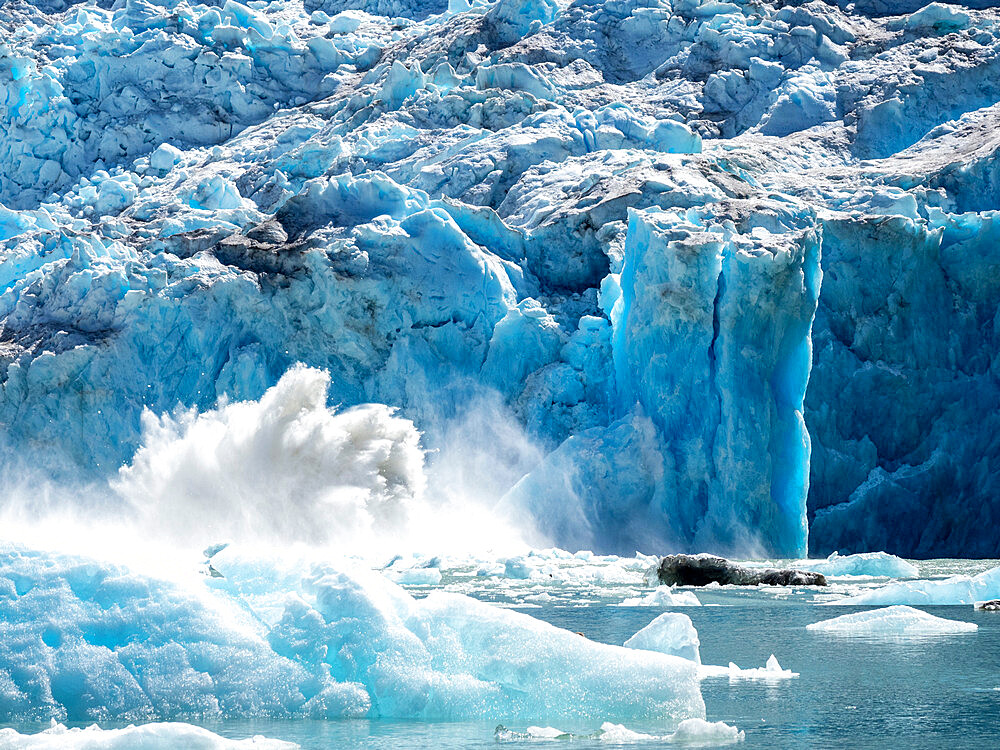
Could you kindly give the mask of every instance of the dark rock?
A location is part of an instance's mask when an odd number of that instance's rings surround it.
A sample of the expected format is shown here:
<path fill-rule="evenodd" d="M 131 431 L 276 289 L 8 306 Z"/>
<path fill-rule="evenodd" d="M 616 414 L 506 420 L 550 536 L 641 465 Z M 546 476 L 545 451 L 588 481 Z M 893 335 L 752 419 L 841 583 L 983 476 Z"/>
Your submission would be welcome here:
<path fill-rule="evenodd" d="M 976 610 L 991 611 L 1000 611 L 1000 599 L 986 601 L 976 602 L 974 606 Z"/>
<path fill-rule="evenodd" d="M 699 555 L 676 554 L 663 557 L 658 565 L 657 573 L 660 584 L 669 585 L 704 586 L 714 582 L 724 585 L 750 585 L 803 586 L 809 585 L 826 586 L 826 579 L 822 574 L 790 569 L 744 568 L 721 557 L 703 554 Z"/>

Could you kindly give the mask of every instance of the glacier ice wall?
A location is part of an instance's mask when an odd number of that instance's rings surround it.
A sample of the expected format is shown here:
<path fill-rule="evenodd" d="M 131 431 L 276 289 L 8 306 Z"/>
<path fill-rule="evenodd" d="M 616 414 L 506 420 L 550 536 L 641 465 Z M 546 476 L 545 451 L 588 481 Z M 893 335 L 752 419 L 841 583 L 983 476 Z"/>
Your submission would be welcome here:
<path fill-rule="evenodd" d="M 0 7 L 0 407 L 6 480 L 30 470 L 68 482 L 103 482 L 134 461 L 146 408 L 167 421 L 192 408 L 204 415 L 258 400 L 297 362 L 329 372 L 331 405 L 383 404 L 414 424 L 432 461 L 476 491 L 559 545 L 625 551 L 671 547 L 805 555 L 808 538 L 813 551 L 883 549 L 903 554 L 994 554 L 996 549 L 996 307 L 997 112 L 1000 23 L 991 8 L 880 2 L 776 4 L 691 0 L 434 2 L 422 0 L 287 0 L 201 4 L 188 0 L 16 0 Z"/>

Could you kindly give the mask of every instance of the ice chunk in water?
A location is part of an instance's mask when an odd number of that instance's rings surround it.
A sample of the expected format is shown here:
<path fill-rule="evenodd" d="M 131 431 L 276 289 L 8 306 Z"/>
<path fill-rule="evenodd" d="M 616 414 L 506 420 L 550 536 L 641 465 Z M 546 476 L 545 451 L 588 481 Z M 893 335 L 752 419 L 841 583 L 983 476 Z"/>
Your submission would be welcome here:
<path fill-rule="evenodd" d="M 694 593 L 687 591 L 675 591 L 671 586 L 659 586 L 652 591 L 642 596 L 625 598 L 618 606 L 629 607 L 641 606 L 646 607 L 698 606 L 702 605 Z"/>
<path fill-rule="evenodd" d="M 257 736 L 243 740 L 226 739 L 205 729 L 188 724 L 172 722 L 149 724 L 124 728 L 104 730 L 95 725 L 85 728 L 68 728 L 54 722 L 50 728 L 34 734 L 22 734 L 12 728 L 0 729 L 0 750 L 137 750 L 175 750 L 182 748 L 190 750 L 294 750 L 300 746 L 293 743 Z"/>
<path fill-rule="evenodd" d="M 816 632 L 850 636 L 911 636 L 942 635 L 975 632 L 978 628 L 977 624 L 937 617 L 908 606 L 898 605 L 868 611 L 850 614 L 808 625 L 806 629 Z"/>
<path fill-rule="evenodd" d="M 971 604 L 977 601 L 1000 598 L 1000 567 L 996 567 L 974 576 L 957 575 L 944 580 L 927 580 L 892 582 L 880 588 L 830 603 L 838 605 L 885 605 L 900 604 L 923 605 L 948 605 Z"/>
<path fill-rule="evenodd" d="M 626 641 L 624 645 L 629 648 L 660 652 L 682 657 L 700 664 L 700 656 L 699 651 L 700 643 L 697 632 L 688 616 L 677 613 L 663 613 Z"/>
<path fill-rule="evenodd" d="M 851 576 L 906 578 L 913 578 L 919 576 L 919 570 L 915 565 L 885 552 L 875 552 L 854 554 L 842 556 L 835 552 L 825 560 L 799 560 L 792 567 L 801 568 L 823 574 L 828 577 Z"/>

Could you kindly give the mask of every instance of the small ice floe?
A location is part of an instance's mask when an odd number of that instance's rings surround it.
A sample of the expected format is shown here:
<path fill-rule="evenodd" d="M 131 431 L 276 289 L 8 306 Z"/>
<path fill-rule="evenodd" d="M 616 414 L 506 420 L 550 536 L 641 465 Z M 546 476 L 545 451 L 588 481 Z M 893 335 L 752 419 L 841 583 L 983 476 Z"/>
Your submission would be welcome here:
<path fill-rule="evenodd" d="M 701 603 L 693 592 L 683 591 L 675 591 L 671 586 L 658 586 L 652 591 L 642 596 L 628 597 L 616 606 L 629 607 L 660 607 L 683 606 L 701 606 Z"/>
<path fill-rule="evenodd" d="M 383 571 L 391 580 L 398 584 L 405 585 L 421 585 L 423 586 L 440 584 L 442 577 L 441 571 L 437 568 L 429 567 L 423 568 L 413 568 L 398 570 L 391 569 Z"/>
<path fill-rule="evenodd" d="M 807 630 L 838 635 L 851 636 L 899 637 L 945 635 L 975 632 L 979 627 L 974 623 L 937 617 L 908 606 L 896 605 L 842 616 L 808 625 Z"/>
<path fill-rule="evenodd" d="M 700 665 L 699 674 L 700 679 L 713 678 L 727 678 L 732 681 L 739 680 L 765 680 L 769 681 L 795 678 L 800 674 L 788 669 L 782 669 L 776 657 L 772 654 L 767 661 L 765 666 L 761 668 L 741 668 L 731 661 L 727 667 L 708 665 Z"/>
<path fill-rule="evenodd" d="M 691 746 L 704 745 L 716 746 L 741 742 L 745 739 L 745 732 L 722 722 L 711 722 L 696 718 L 692 718 L 681 722 L 676 731 L 667 738 L 670 742 Z"/>
<path fill-rule="evenodd" d="M 115 729 L 102 729 L 95 725 L 84 728 L 69 728 L 53 721 L 50 728 L 33 734 L 22 734 L 12 728 L 0 729 L 0 750 L 128 750 L 141 747 L 147 750 L 174 750 L 178 748 L 196 748 L 203 750 L 295 750 L 300 745 L 259 736 L 241 740 L 228 739 L 213 733 L 206 729 L 189 724 L 177 722 L 154 723 Z"/>
<path fill-rule="evenodd" d="M 496 728 L 495 736 L 498 741 L 512 741 L 595 740 L 611 744 L 627 744 L 647 742 L 667 742 L 690 747 L 710 745 L 714 747 L 741 742 L 746 738 L 744 732 L 723 722 L 711 722 L 698 718 L 690 718 L 681 722 L 673 733 L 665 735 L 656 735 L 635 731 L 623 725 L 605 721 L 596 732 L 589 734 L 576 734 L 551 727 L 530 726 L 523 732 L 512 731 L 501 725 Z"/>

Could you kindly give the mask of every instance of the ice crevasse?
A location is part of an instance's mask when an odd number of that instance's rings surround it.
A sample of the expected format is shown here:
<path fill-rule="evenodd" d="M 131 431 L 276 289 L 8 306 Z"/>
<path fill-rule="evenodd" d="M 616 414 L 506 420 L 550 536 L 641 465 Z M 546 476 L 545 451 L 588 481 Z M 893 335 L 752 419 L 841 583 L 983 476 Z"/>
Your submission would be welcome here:
<path fill-rule="evenodd" d="M 997 161 L 1000 25 L 993 9 L 865 3 L 576 2 L 371 0 L 203 4 L 186 0 L 99 2 L 28 0 L 0 16 L 0 420 L 8 484 L 36 471 L 65 483 L 99 484 L 152 458 L 142 450 L 152 432 L 192 408 L 221 424 L 266 396 L 297 363 L 329 373 L 328 405 L 360 407 L 388 433 L 410 420 L 430 461 L 458 443 L 475 469 L 478 454 L 494 457 L 488 504 L 559 547 L 624 553 L 672 548 L 802 558 L 809 552 L 885 550 L 901 555 L 987 554 L 996 547 L 997 376 Z M 321 503 L 367 503 L 350 477 Z M 408 479 L 379 495 L 386 511 L 408 505 Z M 295 486 L 287 470 L 275 482 L 287 495 Z"/>

